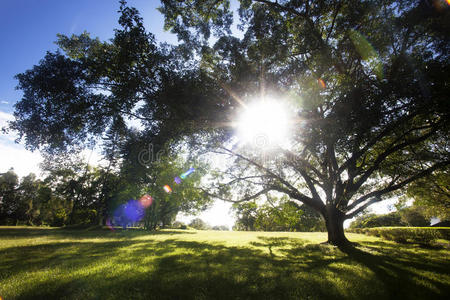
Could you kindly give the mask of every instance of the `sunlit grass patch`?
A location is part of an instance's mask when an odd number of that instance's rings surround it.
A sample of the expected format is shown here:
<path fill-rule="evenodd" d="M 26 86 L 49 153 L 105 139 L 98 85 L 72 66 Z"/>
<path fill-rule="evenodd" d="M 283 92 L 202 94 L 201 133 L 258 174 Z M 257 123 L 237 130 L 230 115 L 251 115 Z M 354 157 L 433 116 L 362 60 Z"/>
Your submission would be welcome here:
<path fill-rule="evenodd" d="M 90 299 L 94 298 L 129 299 L 234 299 L 314 299 L 337 298 L 349 299 L 398 297 L 403 298 L 438 298 L 449 293 L 449 252 L 445 249 L 426 249 L 411 245 L 401 245 L 375 237 L 349 233 L 350 240 L 360 243 L 356 248 L 342 251 L 336 247 L 320 243 L 326 240 L 326 233 L 228 232 L 181 230 L 165 230 L 155 233 L 140 231 L 86 231 L 51 229 L 8 228 L 0 227 L 0 294 L 4 299 L 43 298 Z"/>

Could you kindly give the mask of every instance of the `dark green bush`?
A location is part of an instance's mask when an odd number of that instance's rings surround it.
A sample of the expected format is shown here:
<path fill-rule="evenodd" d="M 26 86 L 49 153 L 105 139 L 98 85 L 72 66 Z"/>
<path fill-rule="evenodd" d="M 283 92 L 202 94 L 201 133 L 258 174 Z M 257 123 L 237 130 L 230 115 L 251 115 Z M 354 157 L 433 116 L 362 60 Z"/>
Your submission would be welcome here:
<path fill-rule="evenodd" d="M 381 237 L 387 240 L 391 240 L 400 243 L 408 243 L 406 242 L 428 245 L 433 241 L 440 239 L 450 241 L 450 228 L 438 227 L 377 227 L 375 228 L 357 228 L 349 229 L 346 231 L 356 233 L 365 234 L 373 236 Z"/>

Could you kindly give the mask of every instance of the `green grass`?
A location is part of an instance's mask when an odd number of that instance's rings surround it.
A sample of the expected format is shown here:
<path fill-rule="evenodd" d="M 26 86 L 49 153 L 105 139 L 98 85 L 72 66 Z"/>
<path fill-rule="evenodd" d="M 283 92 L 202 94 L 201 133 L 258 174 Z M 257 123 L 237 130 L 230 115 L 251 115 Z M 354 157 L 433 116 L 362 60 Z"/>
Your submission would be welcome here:
<path fill-rule="evenodd" d="M 349 240 L 360 243 L 358 247 L 343 252 L 335 247 L 319 244 L 326 240 L 326 233 L 282 233 L 167 230 L 155 233 L 149 233 L 144 231 L 66 230 L 50 228 L 0 227 L 0 296 L 4 299 L 217 299 L 443 299 L 450 294 L 449 251 L 445 249 L 428 249 L 413 245 L 402 245 L 375 237 L 348 233 Z"/>

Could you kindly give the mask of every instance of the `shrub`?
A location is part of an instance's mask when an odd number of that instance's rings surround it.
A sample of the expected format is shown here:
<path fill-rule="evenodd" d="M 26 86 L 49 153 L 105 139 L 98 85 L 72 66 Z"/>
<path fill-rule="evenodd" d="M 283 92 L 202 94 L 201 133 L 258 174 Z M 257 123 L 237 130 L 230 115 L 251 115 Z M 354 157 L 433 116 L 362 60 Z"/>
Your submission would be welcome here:
<path fill-rule="evenodd" d="M 375 228 L 355 228 L 347 230 L 349 232 L 364 234 L 374 236 L 381 237 L 387 240 L 391 240 L 400 243 L 416 243 L 426 245 L 430 245 L 432 241 L 439 239 L 450 241 L 450 228 L 430 227 L 379 227 Z"/>
<path fill-rule="evenodd" d="M 350 228 L 370 228 L 386 226 L 403 226 L 407 224 L 402 221 L 399 212 L 392 212 L 390 213 L 381 215 L 371 214 L 365 214 L 360 216 L 350 224 Z"/>
<path fill-rule="evenodd" d="M 428 219 L 425 215 L 425 209 L 424 207 L 412 206 L 413 207 L 409 207 L 402 209 L 400 213 L 402 222 L 408 225 L 409 226 L 417 226 L 415 227 L 429 226 L 430 224 L 429 217 Z"/>
<path fill-rule="evenodd" d="M 205 222 L 199 218 L 195 218 L 190 222 L 189 227 L 191 227 L 198 230 L 208 230 L 212 228 Z"/>
<path fill-rule="evenodd" d="M 229 228 L 225 225 L 222 225 L 218 226 L 214 226 L 213 225 L 212 230 L 223 231 L 229 231 Z"/>
<path fill-rule="evenodd" d="M 177 229 L 187 229 L 186 223 L 185 225 L 184 223 L 179 221 L 175 221 L 170 227 L 170 228 Z"/>

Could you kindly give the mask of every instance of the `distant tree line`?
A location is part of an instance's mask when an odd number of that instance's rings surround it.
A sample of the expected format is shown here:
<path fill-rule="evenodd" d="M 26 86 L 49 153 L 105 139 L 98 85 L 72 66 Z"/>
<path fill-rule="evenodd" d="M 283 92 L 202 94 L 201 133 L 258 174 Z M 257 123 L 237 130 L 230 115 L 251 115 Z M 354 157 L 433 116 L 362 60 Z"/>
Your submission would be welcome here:
<path fill-rule="evenodd" d="M 175 221 L 171 226 L 171 228 L 176 229 L 186 229 L 191 228 L 199 230 L 209 230 L 224 231 L 228 231 L 230 230 L 228 226 L 224 225 L 218 225 L 212 226 L 210 225 L 206 222 L 199 218 L 195 218 L 187 225 L 184 223 L 179 221 Z"/>
<path fill-rule="evenodd" d="M 82 175 L 77 175 L 73 173 L 69 172 L 63 175 L 60 173 L 53 173 L 42 180 L 38 178 L 32 173 L 20 179 L 13 169 L 11 169 L 0 176 L 0 225 L 38 225 L 61 226 L 69 224 L 94 223 L 97 216 L 97 211 L 94 205 L 98 200 L 98 193 L 94 187 L 98 184 L 99 176 L 98 170 L 90 170 Z M 74 198 L 80 203 L 76 208 L 74 205 Z"/>
<path fill-rule="evenodd" d="M 138 201 L 143 195 L 149 195 L 152 199 L 147 207 L 141 207 L 144 213 L 137 223 L 149 230 L 170 226 L 175 220 L 177 214 L 182 211 L 187 213 L 200 211 L 206 209 L 210 199 L 202 195 L 194 186 L 200 180 L 203 170 L 200 168 L 179 184 L 174 183 L 174 177 L 185 171 L 188 165 L 184 165 L 182 161 L 176 158 L 162 157 L 157 162 L 153 162 L 151 170 L 139 164 L 136 159 L 118 160 L 117 166 L 108 165 L 94 167 L 87 164 L 77 155 L 65 155 L 64 157 L 58 156 L 47 156 L 41 166 L 44 175 L 42 179 L 31 173 L 19 180 L 19 176 L 12 169 L 0 175 L 0 225 L 38 225 L 59 226 L 80 224 L 111 225 L 127 226 L 130 222 L 119 208 L 132 200 Z M 172 193 L 167 193 L 162 187 L 169 183 L 173 188 Z"/>

